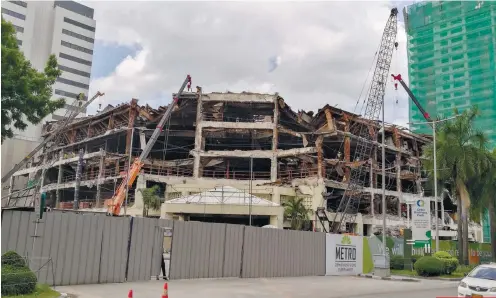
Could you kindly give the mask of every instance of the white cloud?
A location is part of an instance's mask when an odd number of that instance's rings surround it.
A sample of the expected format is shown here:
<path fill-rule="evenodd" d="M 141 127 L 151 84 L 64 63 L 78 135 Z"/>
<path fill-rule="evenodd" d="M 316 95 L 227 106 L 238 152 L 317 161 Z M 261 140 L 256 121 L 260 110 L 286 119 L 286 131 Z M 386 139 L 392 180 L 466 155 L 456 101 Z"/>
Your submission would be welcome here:
<path fill-rule="evenodd" d="M 277 92 L 295 109 L 316 110 L 326 104 L 337 105 L 341 108 L 353 111 L 379 43 L 390 9 L 387 2 L 250 2 L 140 2 L 90 2 L 86 4 L 95 8 L 97 24 L 96 37 L 101 40 L 122 45 L 133 45 L 138 43 L 143 50 L 134 57 L 127 57 L 109 77 L 94 80 L 91 84 L 92 93 L 98 89 L 106 94 L 104 102 L 118 103 L 139 97 L 141 104 L 148 103 L 152 105 L 165 104 L 170 101 L 170 96 L 157 102 L 157 94 L 176 92 L 187 73 L 192 75 L 194 86 L 202 86 L 205 91 L 240 91 Z M 408 122 L 408 98 L 404 90 L 395 91 L 392 83 L 388 82 L 386 101 L 386 119 L 390 122 Z M 406 79 L 407 73 L 406 48 L 406 38 L 403 27 L 398 26 L 399 51 L 394 54 L 391 72 L 401 72 Z M 278 66 L 273 72 L 267 72 L 267 61 L 276 54 Z"/>

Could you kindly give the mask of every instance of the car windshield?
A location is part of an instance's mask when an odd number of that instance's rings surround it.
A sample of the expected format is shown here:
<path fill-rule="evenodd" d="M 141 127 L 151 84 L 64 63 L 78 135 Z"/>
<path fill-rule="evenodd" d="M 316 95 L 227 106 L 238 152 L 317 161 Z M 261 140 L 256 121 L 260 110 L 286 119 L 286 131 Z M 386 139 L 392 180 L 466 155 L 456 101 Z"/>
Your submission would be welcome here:
<path fill-rule="evenodd" d="M 486 279 L 491 280 L 496 280 L 496 268 L 488 267 L 484 266 L 480 266 L 476 268 L 467 276 L 474 278 Z"/>

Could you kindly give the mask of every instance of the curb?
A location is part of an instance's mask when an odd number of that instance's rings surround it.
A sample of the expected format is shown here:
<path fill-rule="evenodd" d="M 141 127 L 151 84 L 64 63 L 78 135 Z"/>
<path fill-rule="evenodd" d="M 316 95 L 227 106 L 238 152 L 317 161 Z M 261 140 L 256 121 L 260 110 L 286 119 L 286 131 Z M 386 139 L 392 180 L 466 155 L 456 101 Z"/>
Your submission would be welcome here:
<path fill-rule="evenodd" d="M 435 277 L 425 277 L 419 276 L 414 278 L 429 280 L 433 280 L 450 281 L 461 281 L 463 279 L 462 277 L 458 278 L 451 278 Z"/>
<path fill-rule="evenodd" d="M 401 278 L 387 277 L 383 277 L 367 274 L 358 274 L 357 277 L 368 278 L 379 280 L 387 280 L 394 281 L 413 282 L 418 282 L 421 280 L 410 278 Z"/>

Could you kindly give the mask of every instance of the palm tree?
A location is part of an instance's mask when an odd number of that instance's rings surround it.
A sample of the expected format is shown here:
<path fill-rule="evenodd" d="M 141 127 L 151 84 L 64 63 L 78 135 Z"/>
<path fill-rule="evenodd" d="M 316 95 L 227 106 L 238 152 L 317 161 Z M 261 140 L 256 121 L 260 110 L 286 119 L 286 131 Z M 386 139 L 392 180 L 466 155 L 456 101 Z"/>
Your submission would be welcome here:
<path fill-rule="evenodd" d="M 161 206 L 161 202 L 159 196 L 158 197 L 159 189 L 158 185 L 154 185 L 153 187 L 145 189 L 140 189 L 139 191 L 141 192 L 143 199 L 143 217 L 147 217 L 150 209 L 155 210 L 159 210 Z"/>
<path fill-rule="evenodd" d="M 487 139 L 485 135 L 474 127 L 474 122 L 479 113 L 477 106 L 460 113 L 456 108 L 453 112 L 459 116 L 453 120 L 443 123 L 436 132 L 436 151 L 438 175 L 438 182 L 450 183 L 452 192 L 457 198 L 458 222 L 458 241 L 460 256 L 459 254 L 460 264 L 468 264 L 468 228 L 467 211 L 470 205 L 470 198 L 467 186 L 470 180 L 476 177 L 480 177 L 486 168 L 487 169 L 490 161 L 486 152 Z M 433 147 L 432 144 L 426 147 L 425 152 L 426 161 L 424 163 L 425 168 L 431 173 L 433 172 Z"/>
<path fill-rule="evenodd" d="M 303 198 L 297 198 L 293 197 L 283 203 L 284 209 L 285 207 L 284 213 L 284 217 L 290 221 L 292 231 L 293 230 L 301 230 L 303 224 L 308 218 L 309 210 L 305 206 L 303 202 Z"/>
<path fill-rule="evenodd" d="M 491 161 L 490 167 L 485 171 L 481 177 L 475 177 L 471 182 L 471 191 L 470 193 L 474 207 L 474 214 L 479 215 L 487 208 L 489 212 L 491 242 L 491 244 L 493 261 L 496 261 L 496 189 L 496 148 L 491 153 L 487 152 Z"/>

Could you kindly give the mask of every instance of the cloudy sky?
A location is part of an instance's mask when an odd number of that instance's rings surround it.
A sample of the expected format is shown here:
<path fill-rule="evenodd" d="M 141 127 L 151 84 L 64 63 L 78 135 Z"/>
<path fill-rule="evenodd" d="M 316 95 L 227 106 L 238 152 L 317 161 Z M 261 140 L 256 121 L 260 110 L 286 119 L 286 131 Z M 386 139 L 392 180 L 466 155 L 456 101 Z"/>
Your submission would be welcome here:
<path fill-rule="evenodd" d="M 193 86 L 202 86 L 206 92 L 219 91 L 231 91 L 278 92 L 295 111 L 301 109 L 315 111 L 326 104 L 335 105 L 340 108 L 359 113 L 361 104 L 355 111 L 356 104 L 363 86 L 362 103 L 370 82 L 369 71 L 391 8 L 396 5 L 400 8 L 408 2 L 375 1 L 371 2 L 271 2 L 137 2 L 93 2 L 79 1 L 94 8 L 97 22 L 95 50 L 90 94 L 94 94 L 98 90 L 106 93 L 101 102 L 103 106 L 128 101 L 132 98 L 138 98 L 141 105 L 147 103 L 153 106 L 164 105 L 170 102 L 172 92 L 176 92 L 187 73 L 192 76 Z M 408 120 L 408 97 L 403 90 L 395 91 L 390 80 L 386 92 L 386 121 L 405 125 Z M 399 50 L 393 54 L 391 73 L 401 73 L 407 79 L 406 36 L 401 16 L 398 33 Z M 96 104 L 88 112 L 95 112 Z"/>

